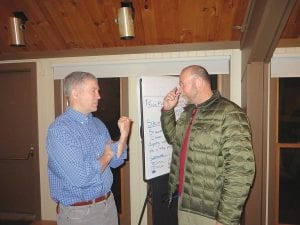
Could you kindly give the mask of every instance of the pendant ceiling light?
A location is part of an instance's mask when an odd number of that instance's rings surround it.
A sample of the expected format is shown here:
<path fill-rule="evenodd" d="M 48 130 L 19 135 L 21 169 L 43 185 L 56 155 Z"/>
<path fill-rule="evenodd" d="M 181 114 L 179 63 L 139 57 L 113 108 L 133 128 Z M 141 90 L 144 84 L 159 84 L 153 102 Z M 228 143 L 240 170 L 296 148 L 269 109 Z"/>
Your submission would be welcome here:
<path fill-rule="evenodd" d="M 121 4 L 121 8 L 118 9 L 118 15 L 116 19 L 116 23 L 117 23 L 119 28 L 119 32 L 120 38 L 124 40 L 128 40 L 133 39 L 135 35 L 134 32 L 134 21 L 133 23 L 134 15 L 134 10 L 133 5 L 131 1 L 122 1 Z"/>
<path fill-rule="evenodd" d="M 10 37 L 10 41 L 9 41 L 11 46 L 22 47 L 26 46 L 25 45 L 24 33 L 25 29 L 25 23 L 27 20 L 27 18 L 23 12 L 13 12 L 13 15 L 15 16 L 9 17 L 9 25 Z"/>

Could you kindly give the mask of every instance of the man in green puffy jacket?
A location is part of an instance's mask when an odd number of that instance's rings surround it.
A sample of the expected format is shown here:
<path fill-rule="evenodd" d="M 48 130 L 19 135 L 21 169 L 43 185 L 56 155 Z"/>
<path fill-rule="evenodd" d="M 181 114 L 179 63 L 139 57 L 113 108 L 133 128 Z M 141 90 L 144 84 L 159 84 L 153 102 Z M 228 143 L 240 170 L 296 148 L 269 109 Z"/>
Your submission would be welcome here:
<path fill-rule="evenodd" d="M 194 64 L 183 69 L 180 75 L 179 82 L 180 87 L 170 91 L 164 98 L 161 119 L 162 128 L 166 139 L 173 147 L 173 152 L 169 178 L 169 189 L 171 197 L 177 190 L 179 195 L 178 204 L 178 220 L 180 225 L 238 225 L 255 173 L 255 165 L 251 139 L 251 130 L 247 116 L 239 106 L 220 95 L 218 91 L 212 91 L 210 77 L 205 68 Z M 176 119 L 174 109 L 181 94 L 188 103 L 177 121 Z"/>

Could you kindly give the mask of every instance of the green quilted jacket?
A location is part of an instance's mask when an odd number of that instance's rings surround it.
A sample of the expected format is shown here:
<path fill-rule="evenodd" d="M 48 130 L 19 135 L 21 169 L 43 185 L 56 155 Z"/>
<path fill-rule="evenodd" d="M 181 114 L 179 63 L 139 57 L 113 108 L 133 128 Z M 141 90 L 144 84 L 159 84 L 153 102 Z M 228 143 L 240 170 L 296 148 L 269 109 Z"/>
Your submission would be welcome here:
<path fill-rule="evenodd" d="M 216 90 L 210 99 L 198 106 L 198 110 L 195 116 L 191 130 L 186 157 L 183 189 L 177 209 L 197 214 L 210 218 L 215 219 L 225 225 L 234 225 L 239 224 L 240 217 L 254 177 L 255 171 L 255 165 L 251 139 L 251 131 L 248 119 L 246 115 L 239 106 L 221 96 Z M 163 112 L 162 110 L 161 119 L 162 128 L 167 142 L 173 146 L 173 152 L 169 178 L 169 190 L 170 196 L 178 189 L 180 152 L 184 137 L 194 105 L 187 105 L 177 121 L 176 122 L 174 110 Z"/>

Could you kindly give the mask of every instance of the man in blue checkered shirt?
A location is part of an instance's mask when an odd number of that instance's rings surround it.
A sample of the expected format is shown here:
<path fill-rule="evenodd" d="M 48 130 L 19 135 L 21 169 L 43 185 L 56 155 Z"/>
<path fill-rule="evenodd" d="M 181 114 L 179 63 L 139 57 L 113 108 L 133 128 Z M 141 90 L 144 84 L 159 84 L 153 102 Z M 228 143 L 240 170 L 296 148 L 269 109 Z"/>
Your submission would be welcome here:
<path fill-rule="evenodd" d="M 120 138 L 118 142 L 113 142 L 106 127 L 102 121 L 92 115 L 92 112 L 96 111 L 98 106 L 98 102 L 100 98 L 98 82 L 95 76 L 89 73 L 83 72 L 73 72 L 66 77 L 64 81 L 64 93 L 68 100 L 69 105 L 64 113 L 61 115 L 49 126 L 47 138 L 48 166 L 48 171 L 51 197 L 58 204 L 57 211 L 57 225 L 71 224 L 94 225 L 118 225 L 118 219 L 116 207 L 111 188 L 113 181 L 113 176 L 110 168 L 116 168 L 123 164 L 127 156 L 127 141 L 130 130 L 131 121 L 128 117 L 122 116 L 118 121 L 118 126 L 120 130 Z"/>

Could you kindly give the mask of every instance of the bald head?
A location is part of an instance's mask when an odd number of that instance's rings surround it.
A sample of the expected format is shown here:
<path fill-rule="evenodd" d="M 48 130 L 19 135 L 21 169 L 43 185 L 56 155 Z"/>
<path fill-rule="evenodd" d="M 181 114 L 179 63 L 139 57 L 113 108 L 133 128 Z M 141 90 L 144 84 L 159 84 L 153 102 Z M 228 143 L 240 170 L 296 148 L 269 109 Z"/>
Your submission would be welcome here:
<path fill-rule="evenodd" d="M 210 86 L 211 84 L 210 76 L 205 68 L 201 66 L 197 65 L 190 65 L 192 66 L 185 67 L 181 72 L 181 74 L 186 73 L 190 75 L 190 76 L 194 76 L 202 78 L 202 79 L 206 84 Z"/>
<path fill-rule="evenodd" d="M 206 69 L 198 65 L 192 65 L 187 67 L 186 67 L 182 70 L 179 78 L 180 90 L 182 96 L 186 99 L 188 103 L 196 104 L 196 105 L 200 104 L 210 98 L 212 95 L 210 76 L 208 73 Z"/>

